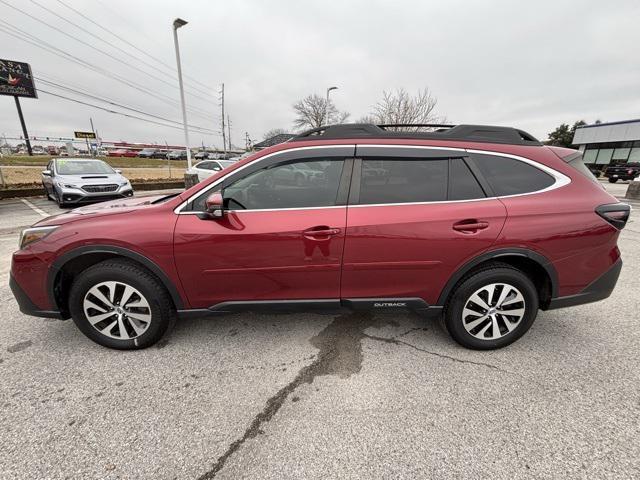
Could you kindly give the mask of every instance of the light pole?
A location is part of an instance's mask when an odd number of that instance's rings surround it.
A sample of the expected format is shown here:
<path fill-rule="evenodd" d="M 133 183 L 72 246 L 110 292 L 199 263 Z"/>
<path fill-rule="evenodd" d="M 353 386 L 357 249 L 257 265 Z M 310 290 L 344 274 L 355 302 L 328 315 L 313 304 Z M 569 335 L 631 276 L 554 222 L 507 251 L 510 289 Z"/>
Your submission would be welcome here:
<path fill-rule="evenodd" d="M 325 115 L 326 116 L 325 121 L 325 125 L 329 125 L 329 97 L 330 91 L 339 89 L 337 88 L 339 87 L 334 86 L 332 87 L 327 88 L 326 94 L 326 98 Z"/>
<path fill-rule="evenodd" d="M 184 131 L 186 152 L 187 154 L 187 160 L 188 168 L 191 169 L 191 152 L 189 146 L 188 126 L 184 91 L 181 67 L 178 39 L 177 33 L 177 29 L 187 24 L 188 22 L 179 18 L 176 18 L 173 23 L 173 32 L 175 48 L 178 75 L 182 110 Z"/>

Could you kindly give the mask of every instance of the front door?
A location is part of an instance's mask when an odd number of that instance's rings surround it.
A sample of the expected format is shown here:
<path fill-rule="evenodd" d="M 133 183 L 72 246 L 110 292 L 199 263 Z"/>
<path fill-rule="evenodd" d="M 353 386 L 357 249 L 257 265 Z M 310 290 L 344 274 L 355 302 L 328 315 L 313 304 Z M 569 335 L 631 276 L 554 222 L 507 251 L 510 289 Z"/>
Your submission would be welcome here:
<path fill-rule="evenodd" d="M 354 146 L 325 149 L 309 148 L 272 155 L 231 173 L 227 178 L 200 194 L 178 216 L 174 239 L 176 263 L 181 281 L 186 291 L 192 308 L 207 308 L 226 302 L 266 302 L 304 300 L 338 302 L 346 220 L 346 205 Z M 223 217 L 215 220 L 198 218 L 197 211 L 203 211 L 205 198 L 217 191 L 222 193 L 226 209 Z"/>
<path fill-rule="evenodd" d="M 420 299 L 431 305 L 436 304 L 440 292 L 454 271 L 467 260 L 488 249 L 497 238 L 505 221 L 505 208 L 500 201 L 487 195 L 464 159 L 465 151 L 421 148 L 365 147 L 358 146 L 348 211 L 341 294 L 343 299 L 386 305 L 402 304 L 392 299 Z"/>

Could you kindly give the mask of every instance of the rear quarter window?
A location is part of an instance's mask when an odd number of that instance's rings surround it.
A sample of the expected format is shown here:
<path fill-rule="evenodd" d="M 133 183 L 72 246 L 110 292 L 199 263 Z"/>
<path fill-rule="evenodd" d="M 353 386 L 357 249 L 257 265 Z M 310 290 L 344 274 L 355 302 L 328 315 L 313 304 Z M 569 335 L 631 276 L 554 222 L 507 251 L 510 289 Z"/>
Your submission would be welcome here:
<path fill-rule="evenodd" d="M 554 177 L 539 169 L 529 164 L 522 161 L 502 156 L 485 154 L 473 154 L 473 159 L 481 172 L 493 190 L 496 196 L 504 196 L 528 193 L 539 191 L 549 187 L 555 183 Z"/>

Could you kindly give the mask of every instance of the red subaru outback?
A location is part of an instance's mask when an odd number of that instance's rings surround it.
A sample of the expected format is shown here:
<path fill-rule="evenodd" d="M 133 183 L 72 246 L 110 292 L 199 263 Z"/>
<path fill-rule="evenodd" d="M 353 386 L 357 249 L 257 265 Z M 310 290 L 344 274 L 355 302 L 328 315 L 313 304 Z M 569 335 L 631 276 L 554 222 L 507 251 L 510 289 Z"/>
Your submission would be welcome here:
<path fill-rule="evenodd" d="M 353 309 L 409 309 L 422 314 L 440 316 L 449 333 L 459 344 L 476 349 L 492 349 L 510 344 L 529 330 L 539 309 L 555 309 L 608 298 L 615 285 L 622 265 L 616 240 L 631 210 L 606 192 L 584 166 L 579 151 L 544 146 L 528 134 L 515 128 L 462 125 L 425 132 L 392 131 L 389 127 L 362 124 L 333 126 L 310 131 L 284 143 L 254 154 L 179 195 L 114 201 L 80 209 L 45 219 L 22 233 L 19 250 L 13 256 L 11 285 L 22 312 L 30 315 L 74 320 L 79 329 L 98 344 L 119 349 L 146 348 L 159 340 L 177 317 L 196 317 L 248 310 L 283 311 Z"/>

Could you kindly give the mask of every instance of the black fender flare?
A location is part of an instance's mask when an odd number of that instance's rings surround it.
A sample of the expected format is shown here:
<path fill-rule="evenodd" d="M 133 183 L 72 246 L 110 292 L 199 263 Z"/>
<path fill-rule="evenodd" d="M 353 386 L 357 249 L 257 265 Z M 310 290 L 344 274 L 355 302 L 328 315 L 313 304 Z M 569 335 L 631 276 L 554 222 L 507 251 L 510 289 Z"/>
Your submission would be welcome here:
<path fill-rule="evenodd" d="M 470 271 L 475 267 L 480 264 L 493 259 L 499 260 L 501 257 L 514 256 L 524 257 L 534 261 L 545 270 L 549 277 L 551 284 L 551 297 L 554 298 L 558 296 L 558 276 L 556 270 L 548 259 L 541 254 L 526 248 L 501 248 L 484 253 L 468 261 L 451 276 L 439 296 L 437 304 L 443 307 L 456 284 Z"/>
<path fill-rule="evenodd" d="M 181 296 L 173 282 L 156 263 L 139 253 L 123 247 L 108 245 L 89 245 L 75 248 L 65 253 L 57 258 L 50 267 L 47 278 L 47 290 L 51 306 L 55 308 L 58 306 L 55 296 L 55 284 L 56 278 L 66 263 L 83 255 L 99 253 L 106 253 L 133 260 L 142 265 L 152 272 L 162 283 L 170 294 L 176 309 L 184 309 L 184 303 Z"/>

